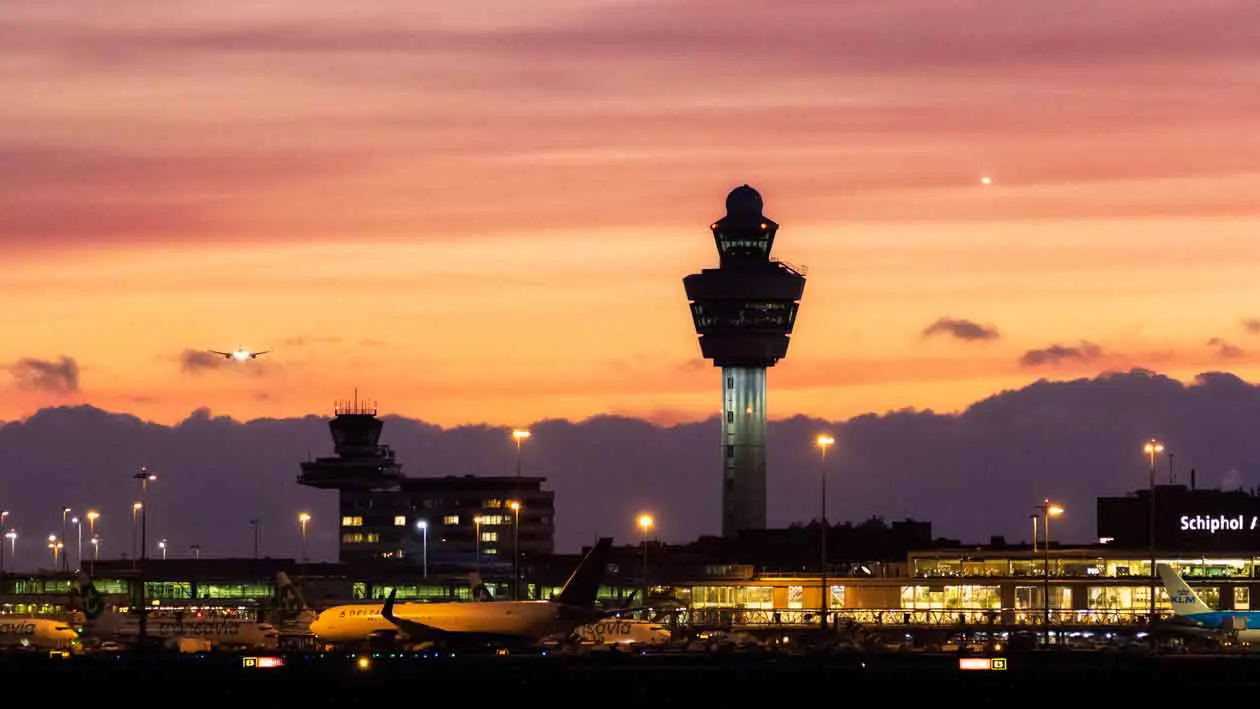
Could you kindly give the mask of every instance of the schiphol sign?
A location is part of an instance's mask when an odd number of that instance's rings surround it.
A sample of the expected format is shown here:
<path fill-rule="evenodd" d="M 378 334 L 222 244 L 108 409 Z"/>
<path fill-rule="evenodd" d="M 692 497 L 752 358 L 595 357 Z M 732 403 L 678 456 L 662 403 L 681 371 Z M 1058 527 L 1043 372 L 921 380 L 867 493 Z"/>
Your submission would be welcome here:
<path fill-rule="evenodd" d="M 1260 515 L 1182 515 L 1179 519 L 1181 531 L 1213 535 L 1220 533 L 1254 531 L 1260 528 Z"/>

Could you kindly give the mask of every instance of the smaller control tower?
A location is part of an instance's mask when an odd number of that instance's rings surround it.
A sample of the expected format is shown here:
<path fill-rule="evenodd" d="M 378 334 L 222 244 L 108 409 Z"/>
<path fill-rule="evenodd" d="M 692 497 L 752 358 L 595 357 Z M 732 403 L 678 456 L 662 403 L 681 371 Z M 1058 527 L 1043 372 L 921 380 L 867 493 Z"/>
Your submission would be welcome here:
<path fill-rule="evenodd" d="M 779 225 L 764 215 L 762 195 L 746 184 L 731 190 L 726 200 L 726 215 L 710 226 L 720 259 L 719 267 L 684 277 L 684 285 L 703 357 L 722 368 L 722 454 L 724 465 L 722 488 L 722 535 L 729 537 L 749 529 L 766 528 L 766 369 L 785 357 L 805 283 L 804 274 L 769 257 Z"/>
<path fill-rule="evenodd" d="M 357 391 L 354 400 L 339 402 L 335 408 L 335 418 L 328 422 L 334 444 L 335 456 L 318 458 L 301 463 L 297 483 L 315 488 L 360 491 L 382 490 L 395 487 L 403 480 L 402 466 L 395 461 L 394 453 L 390 447 L 379 443 L 384 422 L 376 416 L 376 406 L 357 400 Z"/>

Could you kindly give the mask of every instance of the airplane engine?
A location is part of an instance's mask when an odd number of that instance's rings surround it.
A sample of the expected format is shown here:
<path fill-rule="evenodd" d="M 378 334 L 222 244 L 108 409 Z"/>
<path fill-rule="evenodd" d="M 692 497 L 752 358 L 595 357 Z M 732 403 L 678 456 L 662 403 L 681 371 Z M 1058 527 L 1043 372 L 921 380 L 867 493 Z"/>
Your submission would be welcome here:
<path fill-rule="evenodd" d="M 394 650 L 398 642 L 399 631 L 390 629 L 392 630 L 375 630 L 370 632 L 368 636 L 368 645 L 371 650 L 389 651 Z"/>

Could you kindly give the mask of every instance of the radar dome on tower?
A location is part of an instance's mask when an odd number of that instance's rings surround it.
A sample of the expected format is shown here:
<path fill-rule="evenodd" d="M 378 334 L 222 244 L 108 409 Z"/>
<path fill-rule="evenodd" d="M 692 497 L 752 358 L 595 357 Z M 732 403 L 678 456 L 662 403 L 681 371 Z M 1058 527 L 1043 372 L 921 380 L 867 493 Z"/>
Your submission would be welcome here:
<path fill-rule="evenodd" d="M 744 184 L 732 190 L 726 198 L 726 212 L 732 216 L 762 216 L 764 206 L 762 198 L 758 191 L 748 185 Z"/>

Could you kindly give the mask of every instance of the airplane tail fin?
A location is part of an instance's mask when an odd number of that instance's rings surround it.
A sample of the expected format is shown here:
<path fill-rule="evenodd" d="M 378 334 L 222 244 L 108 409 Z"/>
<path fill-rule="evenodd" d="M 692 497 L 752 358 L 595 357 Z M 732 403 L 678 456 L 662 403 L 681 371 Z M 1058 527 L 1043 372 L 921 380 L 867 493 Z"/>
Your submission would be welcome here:
<path fill-rule="evenodd" d="M 490 601 L 494 600 L 492 595 L 478 571 L 474 571 L 470 573 L 469 578 L 471 592 L 471 596 L 474 601 Z"/>
<path fill-rule="evenodd" d="M 276 591 L 275 602 L 280 609 L 294 612 L 311 609 L 301 592 L 300 588 L 282 571 L 278 571 L 276 575 Z"/>
<path fill-rule="evenodd" d="M 559 604 L 582 607 L 593 607 L 605 574 L 612 541 L 612 537 L 603 537 L 598 540 L 571 575 L 555 599 Z"/>
<path fill-rule="evenodd" d="M 1174 612 L 1179 616 L 1185 616 L 1208 612 L 1212 610 L 1186 583 L 1181 576 L 1168 565 L 1162 563 L 1157 565 L 1157 571 L 1171 600 Z"/>
<path fill-rule="evenodd" d="M 86 621 L 95 621 L 102 615 L 105 609 L 104 598 L 97 590 L 87 574 L 81 572 L 76 578 L 71 589 L 72 603 L 83 615 Z"/>

